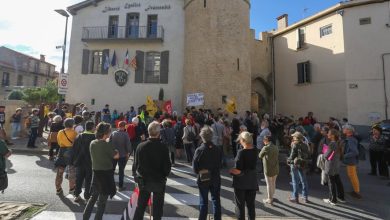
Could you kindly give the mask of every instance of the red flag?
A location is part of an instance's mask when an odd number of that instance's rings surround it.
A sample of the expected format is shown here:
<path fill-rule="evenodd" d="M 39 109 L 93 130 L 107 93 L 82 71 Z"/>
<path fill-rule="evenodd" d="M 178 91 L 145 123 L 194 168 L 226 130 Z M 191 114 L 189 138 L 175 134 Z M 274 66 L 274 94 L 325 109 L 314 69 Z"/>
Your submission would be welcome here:
<path fill-rule="evenodd" d="M 164 111 L 171 115 L 172 115 L 172 103 L 170 99 L 168 102 L 167 100 L 164 104 Z"/>
<path fill-rule="evenodd" d="M 134 70 L 138 69 L 137 68 L 137 64 L 136 57 L 134 57 L 131 61 L 131 65 Z"/>

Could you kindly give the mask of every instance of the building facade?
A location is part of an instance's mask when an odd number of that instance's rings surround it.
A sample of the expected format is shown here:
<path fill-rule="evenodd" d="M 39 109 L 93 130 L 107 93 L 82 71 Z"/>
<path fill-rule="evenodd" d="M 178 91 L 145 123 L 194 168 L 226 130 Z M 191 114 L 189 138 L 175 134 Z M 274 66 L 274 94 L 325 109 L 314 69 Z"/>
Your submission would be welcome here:
<path fill-rule="evenodd" d="M 204 105 L 198 107 L 210 109 L 224 108 L 226 100 L 236 98 L 237 111 L 251 110 L 251 71 L 250 46 L 254 40 L 249 28 L 249 0 L 144 0 L 94 0 L 88 0 L 69 7 L 68 11 L 73 15 L 72 34 L 70 46 L 69 65 L 68 69 L 70 78 L 69 91 L 66 96 L 67 102 L 74 103 L 82 102 L 90 105 L 93 110 L 100 110 L 106 103 L 121 112 L 128 111 L 130 106 L 138 107 L 144 104 L 148 95 L 157 100 L 160 89 L 164 90 L 164 100 L 172 100 L 174 110 L 181 112 L 186 106 L 187 94 L 204 93 Z M 115 52 L 116 63 L 112 63 Z M 129 62 L 125 65 L 126 57 L 129 57 Z"/>
<path fill-rule="evenodd" d="M 13 90 L 17 90 L 25 88 L 34 87 L 40 87 L 45 85 L 47 81 L 56 79 L 58 73 L 55 70 L 55 65 L 49 63 L 45 61 L 45 56 L 41 54 L 40 59 L 35 58 L 13 50 L 3 46 L 0 49 L 0 73 L 2 77 L 0 95 L 0 99 L 7 99 L 9 93 Z"/>
<path fill-rule="evenodd" d="M 390 112 L 389 104 L 390 82 L 390 13 L 389 9 L 390 5 L 388 0 L 357 0 L 353 1 L 343 2 L 288 27 L 287 14 L 278 18 L 278 30 L 272 32 L 273 57 L 270 61 L 273 65 L 275 80 L 275 113 L 281 113 L 286 115 L 303 116 L 312 110 L 320 121 L 327 121 L 329 117 L 348 118 L 352 124 L 366 126 L 380 120 L 387 119 Z"/>

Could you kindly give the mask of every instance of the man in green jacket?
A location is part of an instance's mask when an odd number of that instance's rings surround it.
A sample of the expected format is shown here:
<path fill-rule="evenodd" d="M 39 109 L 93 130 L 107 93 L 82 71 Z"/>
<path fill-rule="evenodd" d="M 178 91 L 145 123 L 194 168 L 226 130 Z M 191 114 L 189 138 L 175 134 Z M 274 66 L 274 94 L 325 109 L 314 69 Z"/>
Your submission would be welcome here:
<path fill-rule="evenodd" d="M 272 141 L 272 137 L 269 135 L 263 137 L 263 140 L 264 146 L 261 151 L 259 155 L 259 158 L 263 160 L 264 173 L 267 186 L 268 198 L 262 200 L 266 204 L 272 204 L 276 186 L 276 179 L 279 173 L 279 150 L 277 146 L 272 144 L 271 139 Z"/>

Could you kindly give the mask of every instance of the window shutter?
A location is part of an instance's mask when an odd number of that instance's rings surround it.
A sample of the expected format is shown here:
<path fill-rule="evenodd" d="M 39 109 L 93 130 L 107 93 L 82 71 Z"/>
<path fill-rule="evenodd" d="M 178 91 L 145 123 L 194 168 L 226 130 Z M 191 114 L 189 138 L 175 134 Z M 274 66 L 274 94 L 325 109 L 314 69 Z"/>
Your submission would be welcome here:
<path fill-rule="evenodd" d="M 308 62 L 310 61 L 306 62 L 305 61 L 304 66 L 305 82 L 308 83 L 312 82 L 311 81 L 311 75 L 310 66 L 310 62 Z"/>
<path fill-rule="evenodd" d="M 89 50 L 83 49 L 82 62 L 82 74 L 88 74 L 89 68 L 90 50 L 89 52 Z"/>
<path fill-rule="evenodd" d="M 105 68 L 106 61 L 107 62 L 110 62 L 108 61 L 107 61 L 107 57 L 109 60 L 109 49 L 104 49 L 102 55 L 101 73 L 104 74 L 108 74 L 109 66 L 108 64 L 108 68 Z"/>
<path fill-rule="evenodd" d="M 136 59 L 137 67 L 135 73 L 135 83 L 143 83 L 144 67 L 144 58 L 145 60 L 144 52 L 142 51 L 136 51 Z"/>
<path fill-rule="evenodd" d="M 300 49 L 301 48 L 300 41 L 301 43 L 300 38 L 300 31 L 299 27 L 296 31 L 296 39 L 297 49 Z"/>
<path fill-rule="evenodd" d="M 304 78 L 303 73 L 304 69 L 304 65 L 303 63 L 299 63 L 297 64 L 298 76 L 298 84 L 300 84 L 304 83 Z"/>
<path fill-rule="evenodd" d="M 164 51 L 161 53 L 161 57 L 160 74 L 160 83 L 163 84 L 168 84 L 169 66 L 169 51 Z"/>

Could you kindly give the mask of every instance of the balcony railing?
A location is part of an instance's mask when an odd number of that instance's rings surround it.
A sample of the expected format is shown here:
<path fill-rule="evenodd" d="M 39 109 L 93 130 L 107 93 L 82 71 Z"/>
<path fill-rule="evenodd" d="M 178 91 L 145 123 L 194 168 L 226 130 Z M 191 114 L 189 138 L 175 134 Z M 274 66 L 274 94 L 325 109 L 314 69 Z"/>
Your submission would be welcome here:
<path fill-rule="evenodd" d="M 99 27 L 83 27 L 82 39 L 83 41 L 96 40 L 152 40 L 156 40 L 163 41 L 164 37 L 164 30 L 162 26 L 104 26 Z"/>

